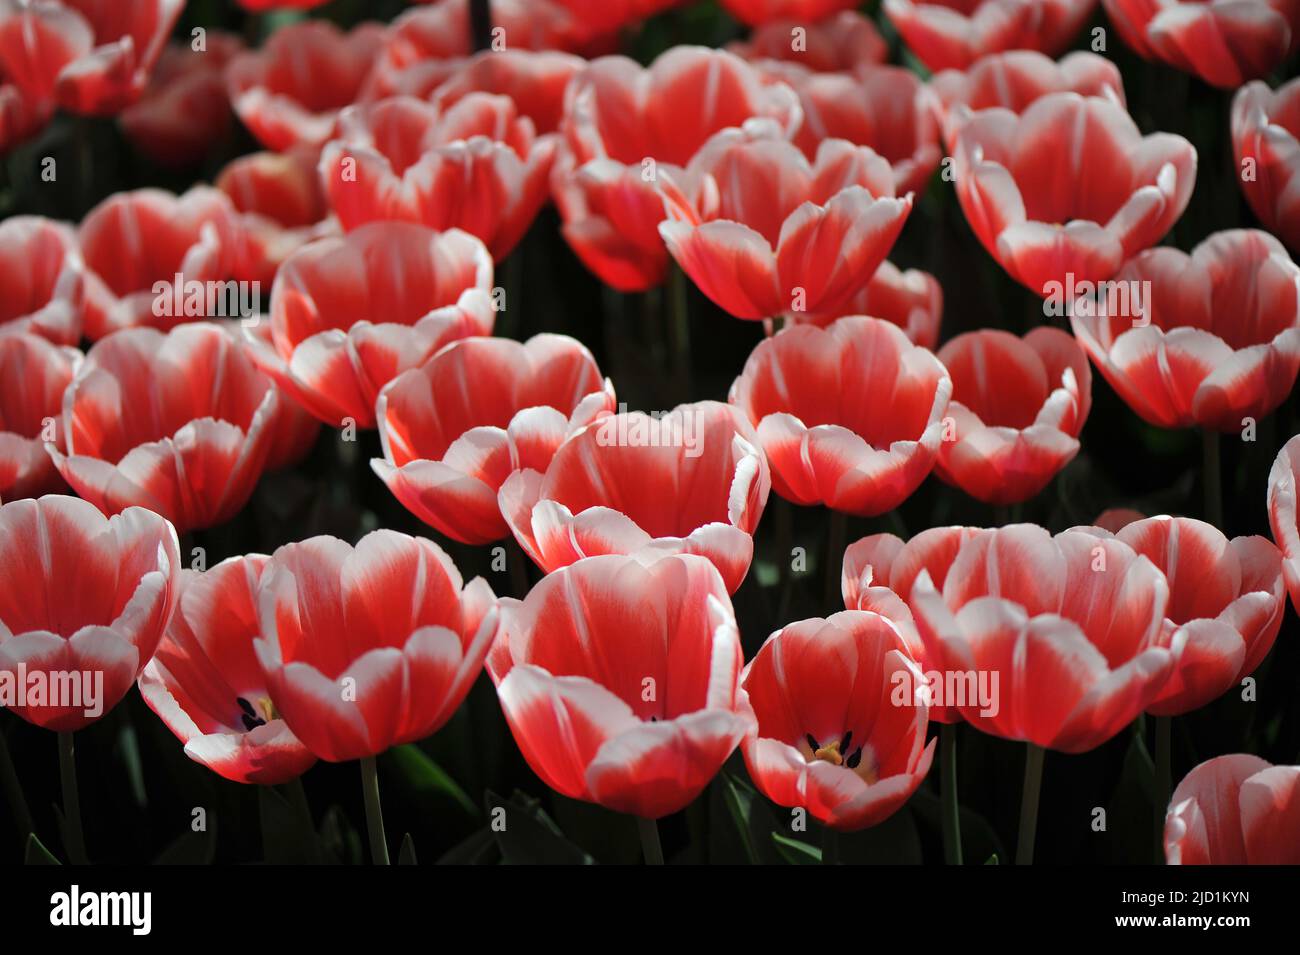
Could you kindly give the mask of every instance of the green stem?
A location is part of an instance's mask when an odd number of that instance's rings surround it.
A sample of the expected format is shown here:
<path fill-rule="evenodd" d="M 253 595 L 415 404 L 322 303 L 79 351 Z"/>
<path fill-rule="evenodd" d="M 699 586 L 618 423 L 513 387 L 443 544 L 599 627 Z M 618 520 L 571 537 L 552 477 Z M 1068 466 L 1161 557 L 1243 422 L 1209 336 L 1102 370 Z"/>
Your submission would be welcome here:
<path fill-rule="evenodd" d="M 674 265 L 670 270 L 669 281 L 669 302 L 671 313 L 669 320 L 669 334 L 671 345 L 672 374 L 677 392 L 676 400 L 683 401 L 689 397 L 691 389 L 690 350 L 690 330 L 686 278 L 681 268 Z"/>
<path fill-rule="evenodd" d="M 88 865 L 81 814 L 75 762 L 74 737 L 73 732 L 59 732 L 58 737 L 60 775 L 62 794 L 62 805 L 66 843 L 65 848 L 73 865 Z"/>
<path fill-rule="evenodd" d="M 1203 443 L 1203 480 L 1205 520 L 1221 530 L 1224 529 L 1220 446 L 1221 442 L 1220 433 L 1205 427 L 1202 431 Z"/>
<path fill-rule="evenodd" d="M 839 832 L 828 825 L 823 831 L 822 850 L 822 865 L 836 865 L 840 864 Z"/>
<path fill-rule="evenodd" d="M 3 784 L 5 796 L 20 830 L 19 835 L 24 842 L 34 830 L 33 822 L 4 734 L 0 731 L 0 780 Z"/>
<path fill-rule="evenodd" d="M 390 865 L 382 815 L 376 761 L 375 757 L 371 756 L 360 759 L 362 784 L 372 860 L 375 865 Z"/>
<path fill-rule="evenodd" d="M 645 864 L 660 866 L 664 865 L 664 858 L 657 824 L 656 820 L 637 817 L 637 823 L 644 856 Z"/>
<path fill-rule="evenodd" d="M 840 609 L 837 605 L 842 604 L 841 585 L 843 558 L 846 547 L 845 542 L 847 531 L 847 513 L 832 510 L 828 534 L 825 573 L 825 590 L 824 603 L 830 612 L 830 608 Z"/>
<path fill-rule="evenodd" d="M 1158 802 L 1155 808 L 1156 822 L 1155 832 L 1157 857 L 1160 863 L 1164 862 L 1163 837 L 1164 820 L 1171 795 L 1172 778 L 1171 770 L 1172 716 L 1157 716 L 1154 721 L 1155 725 L 1155 763 L 1157 796 Z"/>
<path fill-rule="evenodd" d="M 943 814 L 942 825 L 945 862 L 949 865 L 962 865 L 962 855 L 957 778 L 957 724 L 941 724 L 940 730 L 941 770 L 940 782 Z"/>
<path fill-rule="evenodd" d="M 1030 743 L 1026 743 L 1026 758 L 1020 820 L 1019 834 L 1017 844 L 1016 865 L 1032 865 L 1045 749 Z"/>

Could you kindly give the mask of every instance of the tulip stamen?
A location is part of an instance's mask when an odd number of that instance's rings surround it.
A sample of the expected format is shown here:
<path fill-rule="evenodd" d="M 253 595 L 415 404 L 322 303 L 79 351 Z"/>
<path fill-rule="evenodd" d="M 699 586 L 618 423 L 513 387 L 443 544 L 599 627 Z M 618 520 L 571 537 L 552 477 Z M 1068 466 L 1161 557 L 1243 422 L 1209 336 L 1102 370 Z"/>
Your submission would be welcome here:
<path fill-rule="evenodd" d="M 246 731 L 250 731 L 271 721 L 279 718 L 272 701 L 267 697 L 258 698 L 256 707 L 243 697 L 237 697 L 236 701 L 242 711 L 241 720 Z"/>

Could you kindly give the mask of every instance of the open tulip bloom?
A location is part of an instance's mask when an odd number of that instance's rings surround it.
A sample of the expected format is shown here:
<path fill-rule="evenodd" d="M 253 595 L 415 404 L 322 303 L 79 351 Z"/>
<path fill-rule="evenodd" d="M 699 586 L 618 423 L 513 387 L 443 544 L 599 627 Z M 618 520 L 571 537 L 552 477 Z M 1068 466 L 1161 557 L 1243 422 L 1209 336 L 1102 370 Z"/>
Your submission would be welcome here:
<path fill-rule="evenodd" d="M 1045 298 L 1060 294 L 1057 290 L 1110 279 L 1125 260 L 1159 241 L 1182 214 L 1192 194 L 1198 160 L 1193 146 L 1180 136 L 1160 132 L 1144 137 L 1123 107 L 1110 99 L 1063 92 L 1040 97 L 1019 115 L 1003 108 L 981 110 L 962 125 L 953 147 L 957 195 L 970 226 L 985 247 L 1012 277 Z"/>
<path fill-rule="evenodd" d="M 575 339 L 542 333 L 522 344 L 508 339 L 472 338 L 450 344 L 423 365 L 399 376 L 379 395 L 377 411 L 384 458 L 371 460 L 372 468 L 408 510 L 447 535 L 465 543 L 484 544 L 509 535 L 509 528 L 498 505 L 498 491 L 513 472 L 544 470 L 567 435 L 614 408 L 612 383 L 602 377 L 590 352 Z"/>
<path fill-rule="evenodd" d="M 1297 506 L 1297 476 L 1300 471 L 1300 435 L 1291 438 L 1277 455 L 1269 475 L 1267 501 L 1271 530 L 1282 555 L 1282 570 L 1293 607 L 1300 611 L 1300 510 Z"/>
<path fill-rule="evenodd" d="M 63 451 L 62 395 L 84 357 L 74 348 L 58 346 L 34 335 L 19 333 L 0 334 L 0 500 L 11 500 L 64 490 L 65 484 L 45 449 L 47 440 Z"/>
<path fill-rule="evenodd" d="M 493 270 L 490 254 L 479 240 L 457 229 L 440 233 L 412 223 L 371 223 L 342 236 L 317 239 L 293 253 L 280 268 L 271 295 L 271 343 L 251 333 L 246 336 L 255 361 L 292 396 L 326 424 L 375 428 L 375 403 L 381 389 L 408 368 L 416 367 L 450 341 L 469 336 L 490 334 L 496 317 L 491 295 Z"/>
<path fill-rule="evenodd" d="M 928 774 L 936 742 L 926 743 L 928 710 L 919 668 L 891 620 L 872 612 L 847 610 L 826 618 L 797 621 L 772 634 L 746 668 L 741 679 L 758 723 L 756 734 L 744 742 L 745 763 L 758 788 L 779 805 L 804 807 L 819 820 L 836 829 L 852 830 L 878 824 L 902 806 Z"/>
<path fill-rule="evenodd" d="M 0 222 L 0 270 L 6 294 L 0 298 L 0 333 L 29 332 L 61 345 L 76 345 L 81 339 L 85 285 L 83 260 L 77 249 L 75 232 L 65 224 L 33 216 L 15 216 Z"/>
<path fill-rule="evenodd" d="M 805 19 L 782 18 L 770 20 L 755 29 L 746 41 L 734 42 L 727 47 L 730 51 L 767 69 L 794 65 L 817 72 L 849 72 L 885 62 L 889 54 L 888 46 L 873 21 L 855 10 L 850 9 L 810 22 Z M 801 46 L 791 42 L 795 28 L 803 28 L 806 42 Z"/>
<path fill-rule="evenodd" d="M 983 57 L 1013 49 L 1034 49 L 1054 57 L 1069 46 L 1093 12 L 1097 0 L 914 0 L 884 0 L 883 9 L 907 46 L 930 70 L 964 69 Z"/>
<path fill-rule="evenodd" d="M 709 558 L 722 574 L 729 592 L 734 592 L 745 578 L 753 553 L 753 534 L 771 489 L 768 465 L 749 422 L 736 409 L 715 401 L 680 406 L 664 416 L 653 417 L 639 412 L 603 416 L 566 439 L 544 470 L 518 469 L 500 487 L 501 512 L 523 549 L 547 572 L 600 554 L 630 554 L 648 559 L 672 553 L 693 553 Z"/>
<path fill-rule="evenodd" d="M 672 257 L 708 298 L 737 319 L 762 320 L 798 312 L 825 313 L 844 305 L 864 286 L 892 248 L 912 207 L 912 194 L 896 199 L 893 167 L 872 149 L 839 139 L 823 139 L 810 162 L 771 120 L 750 120 L 742 127 L 723 130 L 707 141 L 680 174 L 661 169 L 660 184 L 668 219 L 658 227 Z"/>
<path fill-rule="evenodd" d="M 548 575 L 521 601 L 501 599 L 500 628 L 487 664 L 512 733 L 530 766 L 550 786 L 565 795 L 652 820 L 680 810 L 696 798 L 755 724 L 740 677 L 743 662 L 738 630 L 723 580 L 711 562 L 695 555 L 672 555 L 647 563 L 630 556 L 592 556 Z"/>
<path fill-rule="evenodd" d="M 757 345 L 732 387 L 730 401 L 754 423 L 759 443 L 770 463 L 774 490 L 784 498 L 802 505 L 823 504 L 836 511 L 873 517 L 893 509 L 911 494 L 931 470 L 938 454 L 953 381 L 935 355 L 909 342 L 902 331 L 886 321 L 860 316 L 841 318 L 824 329 L 807 324 L 788 327 Z M 809 381 L 821 382 L 817 388 L 803 387 Z"/>
<path fill-rule="evenodd" d="M 254 651 L 254 641 L 261 633 L 257 609 L 257 583 L 268 558 L 261 555 L 231 558 L 202 573 L 182 568 L 177 581 L 176 609 L 155 655 L 138 679 L 142 698 L 183 744 L 186 756 L 234 782 L 273 785 L 294 779 L 316 762 L 316 757 L 292 734 L 274 708 Z"/>
<path fill-rule="evenodd" d="M 1231 116 L 1231 132 L 1235 157 L 1239 169 L 1253 173 L 1236 177 L 1249 204 L 1264 226 L 1280 238 L 1295 252 L 1300 253 L 1300 77 L 1272 90 L 1263 82 L 1252 82 L 1242 87 L 1234 97 Z"/>
<path fill-rule="evenodd" d="M 1164 849 L 1167 862 L 1172 865 L 1300 865 L 1300 766 L 1273 766 L 1261 758 L 1245 753 L 1213 758 L 1195 767 L 1179 784 L 1170 802 L 1164 828 Z"/>

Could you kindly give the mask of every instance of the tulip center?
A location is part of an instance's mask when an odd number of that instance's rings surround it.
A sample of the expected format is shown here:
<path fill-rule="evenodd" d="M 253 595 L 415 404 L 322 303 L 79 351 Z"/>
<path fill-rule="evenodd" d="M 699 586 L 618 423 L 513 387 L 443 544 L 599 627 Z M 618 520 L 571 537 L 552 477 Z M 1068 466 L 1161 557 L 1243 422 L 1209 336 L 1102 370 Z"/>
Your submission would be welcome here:
<path fill-rule="evenodd" d="M 271 700 L 267 697 L 259 697 L 254 704 L 242 697 L 238 697 L 237 702 L 241 711 L 241 719 L 246 731 L 250 731 L 269 722 L 278 719 L 278 714 Z"/>
<path fill-rule="evenodd" d="M 824 761 L 836 766 L 841 766 L 853 771 L 870 783 L 876 782 L 878 778 L 873 760 L 868 756 L 867 762 L 863 762 L 863 746 L 852 748 L 852 731 L 847 731 L 841 737 L 823 745 L 811 733 L 806 734 L 805 741 L 810 751 L 809 762 Z"/>

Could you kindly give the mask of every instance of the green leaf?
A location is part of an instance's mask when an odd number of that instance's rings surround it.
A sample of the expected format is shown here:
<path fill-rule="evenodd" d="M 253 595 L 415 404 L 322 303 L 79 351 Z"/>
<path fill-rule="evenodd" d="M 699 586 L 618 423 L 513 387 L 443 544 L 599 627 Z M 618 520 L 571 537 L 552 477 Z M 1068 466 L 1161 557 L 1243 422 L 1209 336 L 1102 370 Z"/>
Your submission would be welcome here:
<path fill-rule="evenodd" d="M 258 786 L 259 813 L 263 842 L 263 857 L 268 864 L 316 864 L 321 861 L 315 832 L 310 819 L 279 792 L 270 786 Z"/>
<path fill-rule="evenodd" d="M 994 853 L 985 861 L 984 865 L 1000 865 L 1000 859 L 998 854 Z"/>
<path fill-rule="evenodd" d="M 213 816 L 210 827 L 205 831 L 187 831 L 178 837 L 152 861 L 154 865 L 210 865 L 215 857 L 216 841 L 216 817 Z"/>
<path fill-rule="evenodd" d="M 771 813 L 765 800 L 750 786 L 729 772 L 723 772 L 718 778 L 713 789 L 718 793 L 733 823 L 733 827 L 713 826 L 710 860 L 715 862 L 734 861 L 729 851 L 738 848 L 743 861 L 753 865 L 781 863 L 782 859 L 770 835 L 782 831 Z M 727 837 L 731 837 L 732 845 L 728 845 Z"/>
<path fill-rule="evenodd" d="M 478 808 L 460 786 L 432 759 L 414 744 L 405 744 L 391 749 L 381 757 L 380 764 L 384 770 L 398 777 L 400 784 L 411 790 L 419 801 L 452 802 L 472 817 L 480 815 Z"/>
<path fill-rule="evenodd" d="M 822 861 L 822 853 L 820 848 L 777 832 L 771 832 L 771 838 L 777 850 L 786 861 L 795 865 L 820 865 Z"/>
<path fill-rule="evenodd" d="M 358 864 L 362 858 L 360 834 L 351 826 L 341 808 L 335 804 L 328 808 L 323 816 L 319 832 L 319 844 L 323 861 L 327 864 Z"/>
<path fill-rule="evenodd" d="M 474 833 L 440 857 L 436 864 L 441 865 L 481 865 L 495 863 L 499 858 L 495 834 L 487 826 Z"/>
<path fill-rule="evenodd" d="M 492 821 L 492 830 L 505 864 L 594 864 L 595 860 L 589 854 L 566 839 L 553 821 L 541 808 L 539 802 L 517 791 L 507 800 L 488 790 L 486 802 Z"/>
<path fill-rule="evenodd" d="M 917 865 L 922 862 L 922 847 L 914 816 L 909 806 L 904 805 L 898 812 L 874 827 L 856 832 L 839 833 L 840 860 L 841 864 L 872 864 Z"/>
<path fill-rule="evenodd" d="M 417 865 L 418 863 L 412 836 L 409 832 L 404 835 L 399 851 L 397 865 Z"/>
<path fill-rule="evenodd" d="M 35 833 L 29 833 L 27 838 L 24 863 L 30 865 L 56 866 L 62 863 L 45 847 Z"/>
<path fill-rule="evenodd" d="M 963 805 L 960 809 L 960 823 L 963 857 L 968 863 L 978 859 L 1005 855 L 1004 847 L 990 824 L 983 816 Z M 917 825 L 930 834 L 935 842 L 942 845 L 942 804 L 939 796 L 927 789 L 919 789 L 906 804 L 914 812 Z"/>

